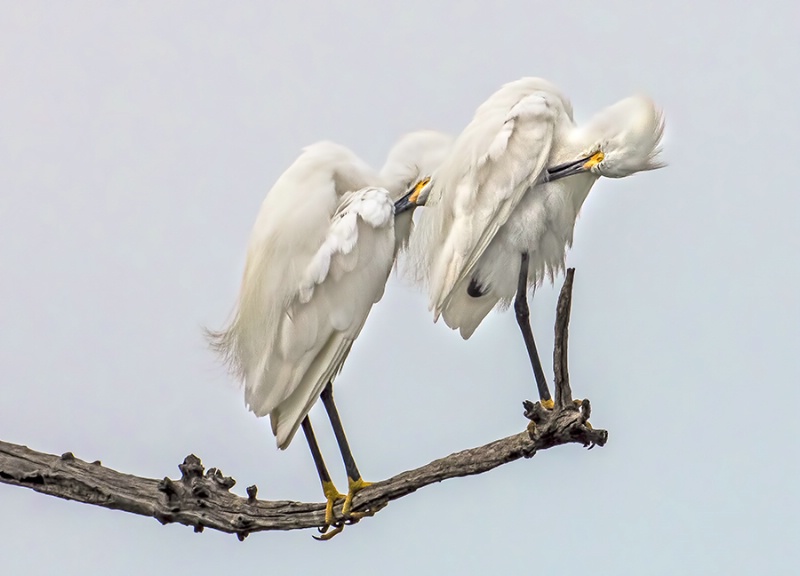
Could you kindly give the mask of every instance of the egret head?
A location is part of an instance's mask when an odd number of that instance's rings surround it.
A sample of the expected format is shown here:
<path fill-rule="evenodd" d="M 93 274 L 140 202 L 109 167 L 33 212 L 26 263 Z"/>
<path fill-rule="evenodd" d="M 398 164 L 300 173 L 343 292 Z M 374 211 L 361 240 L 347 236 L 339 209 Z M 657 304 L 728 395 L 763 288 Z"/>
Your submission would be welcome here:
<path fill-rule="evenodd" d="M 409 133 L 400 138 L 390 151 L 380 174 L 385 184 L 396 200 L 414 186 L 422 179 L 430 176 L 440 165 L 452 146 L 453 140 L 451 136 L 435 131 L 427 130 Z"/>
<path fill-rule="evenodd" d="M 431 175 L 441 164 L 452 147 L 453 141 L 451 136 L 435 131 L 425 130 L 410 133 L 402 137 L 391 150 L 381 172 L 381 176 L 396 201 L 396 214 L 424 204 L 430 191 Z"/>
<path fill-rule="evenodd" d="M 639 172 L 660 168 L 666 165 L 657 158 L 661 151 L 660 144 L 664 129 L 664 117 L 661 111 L 649 97 L 637 95 L 622 100 L 598 113 L 587 125 L 579 129 L 578 134 L 580 141 L 586 143 L 586 152 L 579 155 L 578 159 L 548 169 L 548 180 L 554 180 L 575 174 L 589 172 L 599 177 L 620 178 Z"/>

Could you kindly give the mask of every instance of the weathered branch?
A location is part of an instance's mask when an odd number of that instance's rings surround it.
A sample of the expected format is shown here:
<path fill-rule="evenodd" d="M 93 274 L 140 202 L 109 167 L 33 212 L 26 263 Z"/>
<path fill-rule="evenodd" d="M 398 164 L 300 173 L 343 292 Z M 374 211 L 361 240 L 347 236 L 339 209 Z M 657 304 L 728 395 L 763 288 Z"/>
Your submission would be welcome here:
<path fill-rule="evenodd" d="M 197 531 L 209 528 L 237 534 L 241 540 L 251 532 L 270 530 L 288 530 L 318 527 L 324 524 L 325 504 L 258 500 L 256 486 L 247 487 L 247 498 L 230 493 L 235 481 L 214 468 L 205 471 L 199 459 L 191 454 L 180 467 L 181 478 L 177 480 L 141 478 L 104 467 L 99 462 L 87 463 L 68 453 L 58 456 L 35 451 L 23 446 L 0 441 L 0 482 L 24 487 L 62 498 L 152 517 L 163 523 L 179 523 L 191 526 Z M 559 299 L 554 357 L 556 381 L 555 410 L 547 410 L 538 403 L 525 402 L 525 414 L 531 421 L 527 431 L 479 447 L 461 451 L 372 485 L 358 492 L 353 503 L 353 511 L 377 511 L 390 502 L 431 484 L 457 477 L 479 474 L 523 457 L 529 458 L 538 451 L 562 444 L 577 442 L 589 447 L 605 444 L 607 437 L 606 431 L 593 429 L 588 423 L 591 408 L 588 401 L 572 402 L 567 372 L 567 332 L 574 270 L 570 269 Z M 343 523 L 351 520 L 342 517 L 339 506 L 336 519 Z"/>
<path fill-rule="evenodd" d="M 571 309 L 572 291 L 575 269 L 569 268 L 558 299 L 555 327 L 554 352 L 553 358 L 555 385 L 554 410 L 546 410 L 539 402 L 533 403 L 529 401 L 524 401 L 525 416 L 531 420 L 528 430 L 531 438 L 536 444 L 538 450 L 569 442 L 581 442 L 590 449 L 597 445 L 603 446 L 607 440 L 608 434 L 603 430 L 594 430 L 588 422 L 591 412 L 590 400 L 573 400 L 568 373 L 568 327 Z"/>
<path fill-rule="evenodd" d="M 568 366 L 568 328 L 571 311 L 572 288 L 574 279 L 574 268 L 569 268 L 558 299 L 555 328 L 554 351 L 553 358 L 555 385 L 555 396 L 554 400 L 556 409 L 563 410 L 572 400 L 572 394 L 569 381 Z"/>

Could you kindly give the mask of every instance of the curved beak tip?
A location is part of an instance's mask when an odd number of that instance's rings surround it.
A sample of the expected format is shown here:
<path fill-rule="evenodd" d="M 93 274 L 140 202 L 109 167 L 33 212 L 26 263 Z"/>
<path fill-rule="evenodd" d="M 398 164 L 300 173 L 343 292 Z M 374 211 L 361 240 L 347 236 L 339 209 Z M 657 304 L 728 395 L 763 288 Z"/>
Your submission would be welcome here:
<path fill-rule="evenodd" d="M 419 181 L 410 189 L 395 203 L 395 215 L 415 208 L 419 205 L 424 205 L 427 198 L 427 195 L 421 198 L 423 192 L 429 184 L 432 179 L 429 177 L 425 177 Z"/>
<path fill-rule="evenodd" d="M 597 152 L 587 160 L 583 166 L 584 170 L 589 170 L 603 161 L 605 156 L 603 152 Z"/>

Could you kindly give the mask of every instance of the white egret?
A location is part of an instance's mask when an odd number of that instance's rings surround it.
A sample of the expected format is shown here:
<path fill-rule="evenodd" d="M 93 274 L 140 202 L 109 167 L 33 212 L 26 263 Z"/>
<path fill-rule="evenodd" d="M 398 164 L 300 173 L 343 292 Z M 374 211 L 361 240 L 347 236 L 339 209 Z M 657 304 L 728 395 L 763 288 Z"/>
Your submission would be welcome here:
<path fill-rule="evenodd" d="M 374 303 L 380 300 L 399 245 L 407 240 L 411 225 L 411 211 L 398 217 L 395 225 L 394 202 L 408 189 L 419 189 L 443 159 L 453 140 L 448 136 L 428 130 L 405 135 L 392 150 L 380 174 L 375 173 L 349 149 L 334 143 L 322 142 L 306 147 L 297 160 L 281 175 L 264 200 L 251 235 L 238 302 L 229 325 L 220 332 L 208 332 L 212 344 L 243 383 L 247 407 L 259 417 L 269 415 L 278 448 L 285 449 L 301 426 L 313 456 L 327 501 L 324 532 L 333 522 L 333 503 L 344 496 L 343 515 L 349 515 L 354 493 L 366 486 L 353 459 L 332 396 L 332 382 L 338 374 Z M 339 493 L 332 482 L 313 433 L 308 413 L 320 396 L 331 421 L 347 472 L 349 489 L 346 497 Z"/>
<path fill-rule="evenodd" d="M 566 250 L 571 246 L 575 221 L 589 190 L 599 177 L 622 178 L 636 172 L 655 169 L 664 165 L 657 160 L 664 127 L 663 115 L 648 96 L 631 96 L 601 111 L 584 126 L 575 126 L 571 103 L 551 82 L 537 78 L 524 78 L 505 85 L 481 105 L 430 182 L 405 200 L 405 204 L 426 204 L 410 243 L 411 269 L 417 280 L 427 285 L 435 322 L 441 314 L 449 328 L 459 329 L 462 337 L 468 339 L 491 309 L 514 302 L 517 319 L 525 341 L 543 405 L 553 407 L 532 334 L 526 291 L 564 268 Z"/>

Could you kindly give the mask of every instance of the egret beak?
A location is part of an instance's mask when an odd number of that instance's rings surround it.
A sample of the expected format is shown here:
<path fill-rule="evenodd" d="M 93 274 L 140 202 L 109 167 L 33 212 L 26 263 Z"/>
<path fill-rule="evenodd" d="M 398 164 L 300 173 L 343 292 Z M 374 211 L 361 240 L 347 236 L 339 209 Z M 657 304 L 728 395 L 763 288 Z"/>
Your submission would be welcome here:
<path fill-rule="evenodd" d="M 547 181 L 549 182 L 577 174 L 586 172 L 604 160 L 604 153 L 598 151 L 590 156 L 579 159 L 575 161 L 565 163 L 547 169 Z"/>
<path fill-rule="evenodd" d="M 395 215 L 416 208 L 417 206 L 424 205 L 427 200 L 429 189 L 429 185 L 431 181 L 430 177 L 425 177 L 412 186 L 395 204 Z"/>

